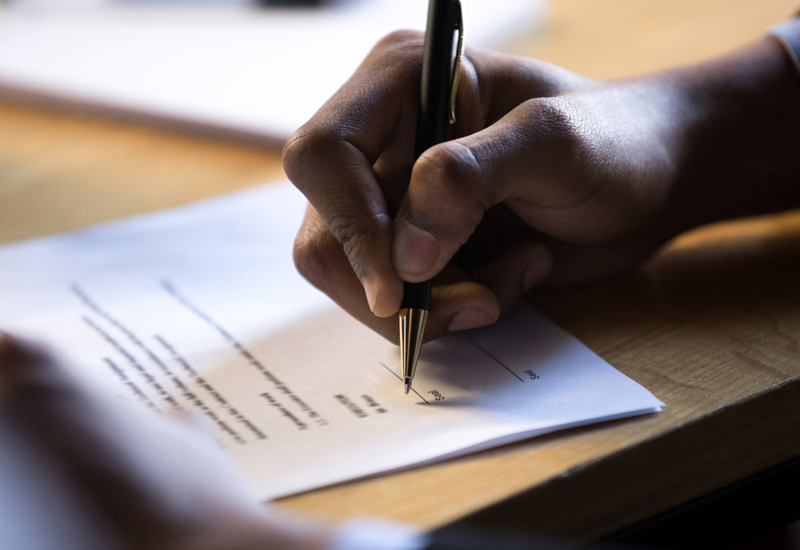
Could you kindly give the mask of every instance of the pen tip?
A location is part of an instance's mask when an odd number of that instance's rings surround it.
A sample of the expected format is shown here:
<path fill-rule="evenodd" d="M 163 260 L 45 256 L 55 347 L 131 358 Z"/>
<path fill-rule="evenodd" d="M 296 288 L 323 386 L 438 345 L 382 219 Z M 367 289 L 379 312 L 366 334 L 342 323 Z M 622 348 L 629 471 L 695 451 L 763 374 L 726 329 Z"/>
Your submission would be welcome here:
<path fill-rule="evenodd" d="M 411 388 L 411 379 L 406 379 L 404 382 L 404 386 L 405 394 L 408 394 Z"/>

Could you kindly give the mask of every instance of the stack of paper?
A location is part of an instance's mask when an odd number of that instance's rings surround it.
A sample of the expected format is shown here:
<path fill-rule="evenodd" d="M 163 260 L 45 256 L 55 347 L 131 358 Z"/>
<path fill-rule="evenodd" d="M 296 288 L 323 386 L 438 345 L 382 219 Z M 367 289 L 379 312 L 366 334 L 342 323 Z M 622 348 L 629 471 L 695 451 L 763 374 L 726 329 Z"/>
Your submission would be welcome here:
<path fill-rule="evenodd" d="M 83 376 L 104 385 L 110 392 L 152 408 L 184 407 L 200 412 L 211 423 L 222 446 L 254 477 L 263 498 L 271 498 L 338 482 L 419 464 L 572 426 L 657 411 L 663 403 L 529 307 L 494 327 L 445 338 L 423 347 L 412 394 L 403 394 L 397 348 L 347 316 L 297 274 L 290 260 L 294 235 L 306 201 L 287 183 L 257 188 L 193 205 L 0 248 L 0 328 L 50 341 L 66 353 Z"/>
<path fill-rule="evenodd" d="M 244 7 L 215 7 L 137 6 L 118 4 L 82 9 L 37 9 L 18 7 L 0 9 L 0 96 L 153 122 L 280 146 L 302 124 L 348 79 L 375 43 L 391 31 L 405 28 L 425 30 L 428 0 L 360 0 L 311 9 L 248 9 Z M 498 47 L 522 30 L 528 30 L 542 19 L 542 0 L 462 0 L 467 46 Z"/>

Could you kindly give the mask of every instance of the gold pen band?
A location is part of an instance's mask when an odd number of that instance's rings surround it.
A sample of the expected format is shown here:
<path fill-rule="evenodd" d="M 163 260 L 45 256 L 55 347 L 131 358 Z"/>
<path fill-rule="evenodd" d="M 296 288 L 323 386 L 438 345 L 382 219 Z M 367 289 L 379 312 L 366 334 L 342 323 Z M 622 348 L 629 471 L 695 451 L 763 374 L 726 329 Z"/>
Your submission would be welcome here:
<path fill-rule="evenodd" d="M 413 379 L 415 372 L 421 344 L 428 315 L 428 311 L 422 309 L 410 308 L 399 309 L 400 345 L 402 372 L 403 379 L 408 380 Z"/>

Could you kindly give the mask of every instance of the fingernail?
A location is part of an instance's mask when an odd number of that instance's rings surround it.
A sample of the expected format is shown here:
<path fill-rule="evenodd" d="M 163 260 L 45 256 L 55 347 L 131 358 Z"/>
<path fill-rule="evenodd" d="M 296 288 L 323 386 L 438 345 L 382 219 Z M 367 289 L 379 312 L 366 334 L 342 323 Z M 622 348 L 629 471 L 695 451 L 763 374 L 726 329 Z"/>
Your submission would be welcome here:
<path fill-rule="evenodd" d="M 477 308 L 467 308 L 456 315 L 451 321 L 448 327 L 448 332 L 454 332 L 477 328 L 492 324 L 494 321 L 488 314 Z"/>
<path fill-rule="evenodd" d="M 364 289 L 370 310 L 370 311 L 374 313 L 375 305 L 377 300 L 378 290 L 377 286 L 371 277 L 366 277 L 360 281 Z"/>
<path fill-rule="evenodd" d="M 526 268 L 523 274 L 523 290 L 528 291 L 544 279 L 549 273 L 552 267 L 552 256 L 548 249 L 543 248 L 536 253 Z"/>
<path fill-rule="evenodd" d="M 415 274 L 427 271 L 437 259 L 439 251 L 439 243 L 431 234 L 403 219 L 395 235 L 393 249 L 393 261 L 398 271 Z"/>

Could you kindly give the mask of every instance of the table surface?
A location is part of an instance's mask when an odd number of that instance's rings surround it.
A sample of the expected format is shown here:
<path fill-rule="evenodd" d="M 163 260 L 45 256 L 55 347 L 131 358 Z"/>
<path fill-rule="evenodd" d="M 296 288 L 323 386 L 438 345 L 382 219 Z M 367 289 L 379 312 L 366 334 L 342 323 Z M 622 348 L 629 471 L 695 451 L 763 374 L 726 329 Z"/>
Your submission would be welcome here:
<path fill-rule="evenodd" d="M 580 539 L 595 539 L 800 455 L 800 290 L 795 273 L 800 272 L 800 211 L 702 228 L 676 239 L 635 275 L 610 283 L 575 289 L 535 292 L 530 299 L 545 313 L 620 370 L 649 389 L 667 405 L 661 414 L 567 431 L 427 467 L 283 499 L 277 506 L 334 519 L 367 514 L 406 521 L 430 529 L 468 516 L 475 525 L 506 526 Z M 77 228 L 96 222 L 171 206 L 284 177 L 278 152 L 135 125 L 0 102 L 0 243 Z M 766 28 L 790 16 L 798 7 L 794 0 L 553 0 L 548 20 L 508 47 L 509 52 L 538 57 L 595 78 L 618 78 L 701 60 L 759 39 Z"/>

